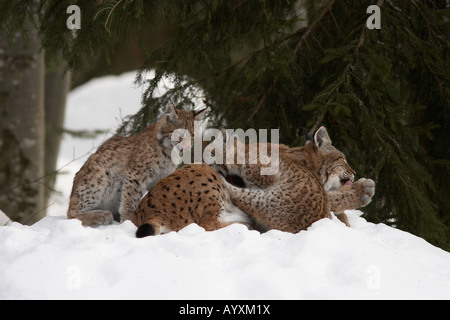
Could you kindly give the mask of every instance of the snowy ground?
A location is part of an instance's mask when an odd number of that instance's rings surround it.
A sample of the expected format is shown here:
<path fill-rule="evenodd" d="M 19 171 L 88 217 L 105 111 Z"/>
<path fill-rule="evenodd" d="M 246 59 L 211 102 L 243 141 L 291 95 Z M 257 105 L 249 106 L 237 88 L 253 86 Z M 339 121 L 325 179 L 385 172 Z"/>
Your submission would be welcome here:
<path fill-rule="evenodd" d="M 65 218 L 73 176 L 87 158 L 82 156 L 106 138 L 102 136 L 94 141 L 78 141 L 66 136 L 62 149 L 59 164 L 67 174 L 58 176 L 57 188 L 62 194 L 54 197 L 47 217 L 32 226 L 25 226 L 15 223 L 0 228 L 0 299 L 31 299 L 35 298 L 74 299 L 112 299 L 116 298 L 159 299 L 440 299 L 450 299 L 450 254 L 411 234 L 380 224 L 369 223 L 361 217 L 361 211 L 350 211 L 349 217 L 352 228 L 348 228 L 336 219 L 316 221 L 308 230 L 293 234 L 273 230 L 263 235 L 237 224 L 214 232 L 207 232 L 195 225 L 191 225 L 177 233 L 173 232 L 166 235 L 136 239 L 134 235 L 136 228 L 131 222 L 97 227 L 83 227 L 79 221 Z M 120 112 L 124 115 L 135 112 L 139 107 L 142 88 L 133 88 L 134 73 L 118 77 L 109 77 L 93 81 L 70 93 L 65 126 L 75 129 L 109 128 L 112 133 L 119 123 Z"/>
<path fill-rule="evenodd" d="M 450 299 L 450 254 L 430 245 L 422 239 L 382 224 L 374 225 L 359 217 L 357 210 L 351 217 L 352 228 L 348 228 L 338 221 L 325 219 L 315 223 L 308 230 L 295 234 L 273 231 L 264 234 L 247 230 L 243 225 L 235 225 L 213 232 L 206 232 L 196 225 L 191 225 L 177 233 L 173 232 L 165 235 L 140 239 L 133 237 L 136 227 L 130 222 L 94 228 L 82 227 L 80 222 L 62 217 L 47 217 L 30 227 L 15 223 L 6 227 L 0 227 L 0 299 L 130 299 L 316 299 Z"/>

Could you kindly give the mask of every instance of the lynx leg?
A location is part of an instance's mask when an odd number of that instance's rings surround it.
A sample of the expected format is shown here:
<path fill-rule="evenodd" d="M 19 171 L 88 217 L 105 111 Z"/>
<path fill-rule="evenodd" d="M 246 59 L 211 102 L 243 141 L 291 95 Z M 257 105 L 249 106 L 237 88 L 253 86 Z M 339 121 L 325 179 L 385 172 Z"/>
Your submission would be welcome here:
<path fill-rule="evenodd" d="M 339 213 L 335 214 L 338 219 L 342 222 L 348 227 L 350 227 L 350 224 L 348 220 L 348 216 L 343 212 L 341 213 Z"/>
<path fill-rule="evenodd" d="M 68 214 L 68 218 L 70 219 L 75 218 L 79 220 L 81 220 L 83 225 L 88 226 L 96 224 L 103 225 L 111 224 L 114 220 L 112 212 L 111 212 L 107 210 L 89 210 L 91 211 L 77 212 L 69 211 Z"/>
<path fill-rule="evenodd" d="M 125 221 L 130 219 L 134 211 L 138 206 L 140 201 L 144 195 L 147 190 L 145 184 L 137 180 L 128 181 L 124 184 L 121 197 L 119 213 L 120 213 L 120 221 L 121 223 Z"/>
<path fill-rule="evenodd" d="M 207 231 L 213 231 L 218 229 L 222 227 L 222 226 L 219 222 L 218 215 L 219 217 L 219 212 L 217 211 L 208 211 L 203 213 L 199 221 L 198 220 L 198 225 L 202 227 Z"/>
<path fill-rule="evenodd" d="M 252 223 L 251 218 L 243 211 L 239 208 L 232 204 L 231 201 L 225 201 L 224 205 L 219 214 L 218 219 L 218 225 L 222 228 L 234 223 L 239 223 L 244 225 L 250 227 Z"/>
<path fill-rule="evenodd" d="M 84 167 L 76 174 L 73 187 L 70 198 L 69 208 L 67 214 L 68 219 L 76 218 L 82 221 L 83 225 L 104 224 L 111 224 L 114 220 L 114 215 L 118 210 L 118 201 L 120 198 L 121 186 L 121 182 L 115 182 L 111 177 L 111 173 L 104 168 L 91 164 L 90 166 Z"/>
<path fill-rule="evenodd" d="M 87 190 L 89 191 L 83 191 L 79 196 L 77 191 L 72 193 L 67 214 L 67 217 L 70 219 L 76 218 L 82 221 L 83 225 L 87 226 L 95 224 L 111 224 L 114 220 L 113 213 L 102 206 L 103 199 L 105 198 L 104 194 L 101 194 L 98 192 Z M 89 197 L 86 196 L 86 193 L 90 193 Z M 111 205 L 107 208 L 110 209 Z"/>

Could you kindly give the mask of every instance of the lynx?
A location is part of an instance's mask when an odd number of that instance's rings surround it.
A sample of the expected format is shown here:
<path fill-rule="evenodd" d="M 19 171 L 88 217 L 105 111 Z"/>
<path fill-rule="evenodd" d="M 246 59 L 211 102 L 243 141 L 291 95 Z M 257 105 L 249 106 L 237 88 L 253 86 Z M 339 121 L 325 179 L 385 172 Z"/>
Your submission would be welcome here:
<path fill-rule="evenodd" d="M 313 142 L 301 148 L 291 148 L 281 145 L 268 145 L 269 150 L 274 147 L 280 147 L 280 171 L 275 175 L 260 175 L 260 165 L 243 165 L 235 164 L 215 165 L 217 172 L 207 165 L 187 165 L 159 182 L 142 200 L 132 217 L 132 221 L 138 226 L 137 237 L 160 234 L 170 231 L 177 231 L 189 224 L 194 222 L 208 230 L 214 230 L 236 222 L 245 224 L 262 231 L 269 229 L 279 229 L 284 231 L 297 232 L 306 228 L 316 220 L 330 216 L 330 207 L 337 213 L 347 209 L 355 209 L 369 203 L 374 193 L 374 184 L 372 180 L 361 179 L 352 184 L 355 173 L 346 162 L 344 155 L 331 146 L 331 142 L 325 128 L 319 128 Z M 245 149 L 248 154 L 249 146 L 245 144 Z"/>
<path fill-rule="evenodd" d="M 348 219 L 344 211 L 363 207 L 370 203 L 375 191 L 375 184 L 373 180 L 362 178 L 353 183 L 356 172 L 348 165 L 345 155 L 332 146 L 331 140 L 325 128 L 321 127 L 315 134 L 315 138 L 307 141 L 304 147 L 289 148 L 286 152 L 286 155 L 293 158 L 300 164 L 315 173 L 327 194 L 330 204 L 330 208 L 337 217 L 349 227 Z"/>
<path fill-rule="evenodd" d="M 170 175 L 158 182 L 141 201 L 130 219 L 138 228 L 136 234 L 139 238 L 150 235 L 156 235 L 179 230 L 191 223 L 196 223 L 208 231 L 219 229 L 235 222 L 242 223 L 248 226 L 251 219 L 244 213 L 232 205 L 228 194 L 225 190 L 221 177 L 214 169 L 205 164 L 190 164 L 184 166 Z"/>
<path fill-rule="evenodd" d="M 171 135 L 174 130 L 180 128 L 187 129 L 192 135 L 194 128 L 194 120 L 201 120 L 206 110 L 197 111 L 177 110 L 173 105 L 169 105 L 157 123 L 149 125 L 139 134 L 129 137 L 115 136 L 104 142 L 95 153 L 91 155 L 76 175 L 74 180 L 67 214 L 68 218 L 78 218 L 84 225 L 101 224 L 109 224 L 116 220 L 124 221 L 130 218 L 145 192 L 152 188 L 159 180 L 176 170 L 176 166 L 171 159 L 171 151 L 175 146 L 182 150 L 190 148 L 190 145 L 184 145 L 171 141 Z"/>
<path fill-rule="evenodd" d="M 264 176 L 259 174 L 259 164 L 253 165 L 246 164 L 242 165 L 233 164 L 215 165 L 216 169 L 224 176 L 231 174 L 241 176 L 247 188 L 240 188 L 226 182 L 224 184 L 233 204 L 246 213 L 260 225 L 270 229 L 276 229 L 295 233 L 305 229 L 318 220 L 326 217 L 331 218 L 330 211 L 343 215 L 339 218 L 348 225 L 348 221 L 343 211 L 349 209 L 355 209 L 366 205 L 370 202 L 375 190 L 375 185 L 372 180 L 363 178 L 353 183 L 355 173 L 347 163 L 344 155 L 331 145 L 331 140 L 325 128 L 321 126 L 314 135 L 314 141 L 298 148 L 289 148 L 279 144 L 279 170 L 277 174 Z M 266 148 L 270 149 L 277 146 L 269 144 Z M 238 145 L 234 144 L 233 149 Z M 246 146 L 246 150 L 250 149 Z"/>

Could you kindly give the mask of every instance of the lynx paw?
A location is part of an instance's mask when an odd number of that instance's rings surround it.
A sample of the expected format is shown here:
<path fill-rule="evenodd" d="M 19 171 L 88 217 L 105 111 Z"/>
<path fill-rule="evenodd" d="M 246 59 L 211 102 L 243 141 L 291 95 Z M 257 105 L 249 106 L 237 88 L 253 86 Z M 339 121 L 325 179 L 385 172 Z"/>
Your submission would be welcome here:
<path fill-rule="evenodd" d="M 372 198 L 375 193 L 375 182 L 371 179 L 369 179 L 361 178 L 353 184 L 353 186 L 357 191 L 360 197 L 361 203 L 362 201 L 362 206 L 365 206 L 371 202 Z"/>
<path fill-rule="evenodd" d="M 95 223 L 99 225 L 107 225 L 112 224 L 114 220 L 113 216 L 111 212 L 106 210 L 98 210 L 95 218 Z"/>
<path fill-rule="evenodd" d="M 113 216 L 111 212 L 106 210 L 90 210 L 92 211 L 87 211 L 75 213 L 76 214 L 70 213 L 68 213 L 68 217 L 71 218 L 76 218 L 82 221 L 83 226 L 100 225 L 104 225 L 111 224 L 113 221 Z"/>

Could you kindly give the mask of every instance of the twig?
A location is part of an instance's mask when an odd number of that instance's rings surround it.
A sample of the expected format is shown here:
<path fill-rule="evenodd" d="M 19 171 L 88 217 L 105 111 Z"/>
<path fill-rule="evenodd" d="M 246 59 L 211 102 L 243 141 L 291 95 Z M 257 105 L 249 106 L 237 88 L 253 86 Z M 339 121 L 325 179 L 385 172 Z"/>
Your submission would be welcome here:
<path fill-rule="evenodd" d="M 267 91 L 266 91 L 258 102 L 255 108 L 252 113 L 249 117 L 247 121 L 248 122 L 250 122 L 253 118 L 259 111 L 264 104 L 266 100 L 267 94 L 270 94 L 273 90 L 277 82 L 277 78 L 276 80 L 275 78 L 272 84 Z"/>
<path fill-rule="evenodd" d="M 40 181 L 57 174 L 63 169 L 72 163 L 84 157 L 100 146 L 105 140 L 104 138 L 98 145 L 94 145 L 91 149 L 82 155 L 77 158 L 74 158 L 66 164 L 54 171 L 47 174 L 43 176 L 27 182 L 20 184 L 17 185 L 5 190 L 1 191 L 0 194 L 4 194 L 9 192 L 17 188 L 18 188 L 31 184 L 36 183 L 40 183 Z M 108 130 L 105 135 L 105 137 L 109 132 Z"/>
<path fill-rule="evenodd" d="M 0 193 L 0 194 L 4 193 L 9 192 L 14 189 L 20 187 L 30 184 L 35 183 L 41 183 L 40 181 L 49 177 L 50 176 L 58 174 L 60 171 L 72 163 L 82 158 L 91 153 L 102 144 L 105 142 L 106 135 L 107 135 L 109 131 L 107 131 L 105 135 L 105 137 L 98 145 L 94 145 L 91 149 L 82 155 L 77 158 L 74 158 L 66 164 L 54 171 L 44 176 L 24 184 L 18 185 Z M 37 215 L 43 211 L 44 211 L 54 204 L 55 203 L 52 203 L 40 209 L 29 216 L 27 220 L 23 221 L 25 225 Z"/>
<path fill-rule="evenodd" d="M 107 25 L 112 14 L 115 9 L 123 0 L 119 0 L 111 9 L 108 15 L 104 25 L 105 29 L 108 29 Z M 94 17 L 93 20 L 96 20 L 97 16 L 103 11 L 109 9 L 109 6 L 98 11 Z"/>
<path fill-rule="evenodd" d="M 0 226 L 4 226 L 8 225 L 8 224 L 13 221 L 4 213 L 4 212 L 0 210 Z"/>

